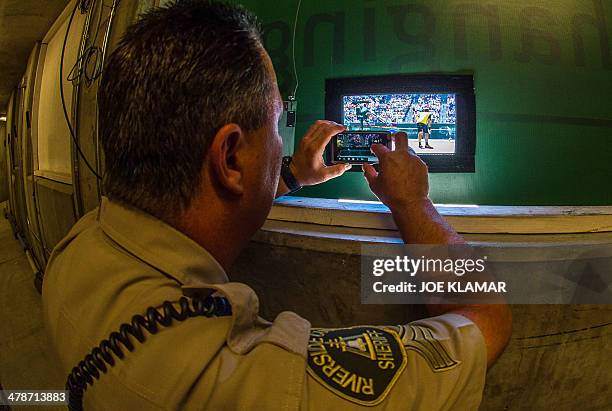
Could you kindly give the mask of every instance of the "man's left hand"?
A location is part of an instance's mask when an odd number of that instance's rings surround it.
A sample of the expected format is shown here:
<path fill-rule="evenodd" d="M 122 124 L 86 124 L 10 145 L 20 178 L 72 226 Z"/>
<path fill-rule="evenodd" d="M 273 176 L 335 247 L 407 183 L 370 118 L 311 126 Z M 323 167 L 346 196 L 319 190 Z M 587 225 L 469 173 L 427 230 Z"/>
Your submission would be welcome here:
<path fill-rule="evenodd" d="M 291 161 L 290 168 L 296 179 L 303 186 L 309 186 L 319 184 L 340 176 L 347 170 L 351 168 L 351 164 L 337 164 L 330 166 L 326 166 L 323 159 L 323 155 L 325 148 L 333 136 L 346 130 L 346 127 L 335 122 L 323 120 L 319 120 L 310 127 L 301 141 L 299 146 L 295 152 Z M 282 195 L 289 192 L 281 178 L 279 184 L 277 195 Z"/>

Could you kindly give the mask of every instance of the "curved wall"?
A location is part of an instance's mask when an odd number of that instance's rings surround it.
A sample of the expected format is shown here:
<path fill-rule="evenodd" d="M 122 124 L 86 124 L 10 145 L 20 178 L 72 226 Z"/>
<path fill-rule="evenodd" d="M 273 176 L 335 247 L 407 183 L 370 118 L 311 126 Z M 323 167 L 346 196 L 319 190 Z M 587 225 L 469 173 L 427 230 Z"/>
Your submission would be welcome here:
<path fill-rule="evenodd" d="M 7 111 L 6 132 L 6 139 L 7 143 L 6 152 L 7 176 L 9 188 L 9 211 L 15 220 L 18 221 L 18 212 L 16 202 L 16 183 L 15 179 L 16 159 L 16 150 L 18 150 L 15 143 L 17 140 L 17 129 L 15 125 L 16 107 L 16 90 L 13 90 L 9 99 Z"/>
<path fill-rule="evenodd" d="M 86 167 L 82 157 L 78 155 L 67 125 L 60 96 L 60 61 L 69 20 L 77 1 L 71 0 L 41 42 L 34 47 L 23 79 L 10 101 L 7 117 L 11 127 L 3 136 L 7 146 L 2 149 L 3 170 L 7 175 L 10 198 L 10 212 L 39 269 L 43 268 L 52 250 L 82 214 L 97 206 L 100 194 L 97 179 Z M 78 76 L 83 64 L 88 64 L 88 73 L 96 63 L 102 64 L 102 50 L 113 50 L 128 25 L 136 19 L 138 14 L 155 5 L 155 0 L 140 0 L 136 2 L 114 2 L 116 9 L 100 0 L 88 3 L 87 13 L 75 12 L 66 43 L 61 85 L 63 89 L 68 117 L 75 131 L 75 137 L 90 163 L 95 167 L 97 158 L 97 115 L 96 98 L 98 83 Z M 96 60 L 83 60 L 79 58 L 91 47 L 96 47 Z M 82 43 L 84 31 L 88 33 L 88 43 Z M 109 20 L 113 25 L 107 30 Z"/>
<path fill-rule="evenodd" d="M 67 113 L 72 113 L 73 107 L 72 99 L 73 89 L 71 82 L 67 80 L 73 65 L 77 58 L 85 17 L 77 12 L 72 20 L 67 42 L 64 49 L 64 41 L 69 22 L 70 14 L 64 13 L 59 18 L 60 25 L 55 24 L 47 35 L 41 56 L 43 67 L 37 113 L 38 117 L 38 146 L 36 150 L 39 170 L 63 175 L 68 178 L 72 175 L 71 158 L 71 146 L 70 133 L 66 123 L 60 95 L 59 77 L 62 53 L 64 50 L 63 75 L 62 85 Z M 74 7 L 72 1 L 66 9 L 71 11 Z"/>
<path fill-rule="evenodd" d="M 6 131 L 6 122 L 0 122 L 0 203 L 7 201 L 9 197 L 8 190 L 9 187 L 7 169 L 8 171 L 8 166 L 6 160 L 7 140 Z"/>

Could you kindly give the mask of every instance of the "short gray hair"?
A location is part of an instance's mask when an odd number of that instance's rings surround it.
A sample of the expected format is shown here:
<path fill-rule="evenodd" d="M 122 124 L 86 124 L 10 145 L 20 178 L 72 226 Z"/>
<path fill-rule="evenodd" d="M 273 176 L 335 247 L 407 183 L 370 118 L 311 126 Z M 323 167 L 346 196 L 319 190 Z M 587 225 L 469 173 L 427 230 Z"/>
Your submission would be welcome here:
<path fill-rule="evenodd" d="M 206 0 L 178 0 L 163 8 L 154 9 L 129 28 L 118 47 L 109 58 L 101 82 L 99 94 L 100 136 L 105 155 L 104 192 L 109 198 L 135 206 L 164 220 L 170 219 L 189 207 L 200 185 L 203 161 L 213 136 L 224 124 L 237 123 L 248 132 L 262 127 L 269 115 L 274 83 L 264 60 L 260 28 L 256 18 L 241 6 Z"/>

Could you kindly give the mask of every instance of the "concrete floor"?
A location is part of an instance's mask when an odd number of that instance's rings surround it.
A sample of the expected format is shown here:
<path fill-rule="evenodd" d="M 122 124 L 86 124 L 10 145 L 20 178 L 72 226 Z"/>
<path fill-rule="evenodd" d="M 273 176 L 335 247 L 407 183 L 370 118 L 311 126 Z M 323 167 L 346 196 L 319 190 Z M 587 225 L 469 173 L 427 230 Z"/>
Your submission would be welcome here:
<path fill-rule="evenodd" d="M 56 390 L 63 389 L 66 378 L 54 367 L 52 357 L 46 343 L 47 339 L 42 322 L 41 298 L 34 286 L 34 276 L 19 242 L 14 237 L 9 223 L 4 217 L 5 204 L 0 204 L 0 322 L 0 383 L 4 389 Z M 44 410 L 65 410 L 65 407 L 48 407 Z M 31 409 L 31 407 L 14 407 L 10 410 Z"/>

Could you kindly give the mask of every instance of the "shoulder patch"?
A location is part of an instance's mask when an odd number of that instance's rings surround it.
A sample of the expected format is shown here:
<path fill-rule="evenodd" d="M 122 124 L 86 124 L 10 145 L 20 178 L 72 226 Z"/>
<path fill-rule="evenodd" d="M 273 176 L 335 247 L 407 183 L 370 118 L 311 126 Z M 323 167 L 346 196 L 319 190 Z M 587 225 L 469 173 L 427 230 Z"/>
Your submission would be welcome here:
<path fill-rule="evenodd" d="M 397 333 L 393 331 L 371 326 L 362 326 L 340 329 L 324 329 L 312 328 L 308 346 L 308 372 L 312 377 L 326 388 L 345 399 L 361 405 L 372 406 L 376 405 L 383 401 L 406 366 L 407 359 L 405 349 Z"/>

